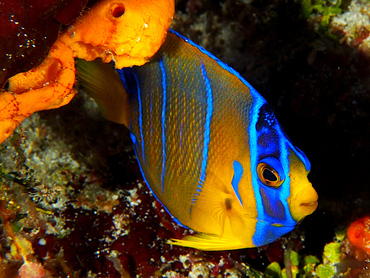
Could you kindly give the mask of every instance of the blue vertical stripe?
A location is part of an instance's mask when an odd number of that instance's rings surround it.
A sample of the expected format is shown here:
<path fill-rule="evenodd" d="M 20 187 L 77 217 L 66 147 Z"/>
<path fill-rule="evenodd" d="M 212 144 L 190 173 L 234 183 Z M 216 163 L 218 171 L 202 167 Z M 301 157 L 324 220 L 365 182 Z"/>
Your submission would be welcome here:
<path fill-rule="evenodd" d="M 136 74 L 133 74 L 135 82 L 136 82 L 137 93 L 139 106 L 139 123 L 141 142 L 141 146 L 142 152 L 143 162 L 145 162 L 145 154 L 143 130 L 142 119 L 142 103 L 141 92 L 138 78 Z"/>
<path fill-rule="evenodd" d="M 208 154 L 210 138 L 210 127 L 212 118 L 213 110 L 213 94 L 211 85 L 209 80 L 207 74 L 204 64 L 202 64 L 201 69 L 202 75 L 205 83 L 206 89 L 206 98 L 207 102 L 206 111 L 206 116 L 204 130 L 204 141 L 202 159 L 200 179 L 199 180 L 198 187 L 192 198 L 192 205 L 196 204 L 196 199 L 199 195 L 203 186 L 204 181 L 206 176 L 206 170 L 207 166 Z M 189 211 L 189 215 L 191 212 L 192 206 L 190 206 Z"/>
<path fill-rule="evenodd" d="M 207 107 L 206 108 L 206 118 L 205 122 L 204 139 L 203 154 L 202 165 L 201 170 L 200 183 L 203 183 L 205 179 L 206 173 L 205 175 L 207 165 L 210 136 L 210 128 L 213 110 L 213 94 L 210 82 L 207 76 L 207 73 L 203 63 L 201 66 L 201 70 L 203 78 L 205 82 L 206 88 Z"/>
<path fill-rule="evenodd" d="M 160 58 L 159 61 L 161 71 L 162 75 L 162 91 L 163 95 L 162 102 L 163 100 L 162 109 L 161 121 L 162 125 L 162 164 L 161 185 L 161 191 L 163 195 L 164 187 L 164 181 L 166 169 L 165 167 L 166 157 L 166 146 L 165 125 L 165 117 L 166 107 L 167 93 L 166 78 L 166 74 L 162 58 Z"/>

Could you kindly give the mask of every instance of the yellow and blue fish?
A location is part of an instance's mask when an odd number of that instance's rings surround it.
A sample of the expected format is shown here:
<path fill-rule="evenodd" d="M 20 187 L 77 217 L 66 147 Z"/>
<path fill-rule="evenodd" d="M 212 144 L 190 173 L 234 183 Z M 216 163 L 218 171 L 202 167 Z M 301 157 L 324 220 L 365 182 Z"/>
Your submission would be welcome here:
<path fill-rule="evenodd" d="M 282 130 L 271 108 L 262 96 L 234 70 L 201 47 L 171 29 L 162 47 L 149 63 L 139 67 L 115 69 L 112 64 L 105 64 L 97 60 L 93 62 L 78 61 L 78 75 L 80 82 L 97 102 L 106 118 L 125 125 L 129 128 L 135 151 L 143 176 L 156 197 L 181 224 L 199 233 L 182 239 L 173 239 L 169 243 L 206 250 L 228 250 L 260 246 L 270 243 L 291 230 L 305 217 L 316 209 L 318 196 L 307 178 L 311 166 L 305 154 L 293 145 Z"/>

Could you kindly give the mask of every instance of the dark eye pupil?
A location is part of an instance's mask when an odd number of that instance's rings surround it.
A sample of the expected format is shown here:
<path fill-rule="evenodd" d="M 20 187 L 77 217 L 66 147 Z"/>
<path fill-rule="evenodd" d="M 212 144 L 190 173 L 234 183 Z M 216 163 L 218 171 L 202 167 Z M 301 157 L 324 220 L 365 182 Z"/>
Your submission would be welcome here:
<path fill-rule="evenodd" d="M 277 181 L 277 178 L 272 171 L 268 169 L 264 169 L 263 171 L 263 175 L 264 179 L 268 180 L 269 181 L 273 182 Z"/>

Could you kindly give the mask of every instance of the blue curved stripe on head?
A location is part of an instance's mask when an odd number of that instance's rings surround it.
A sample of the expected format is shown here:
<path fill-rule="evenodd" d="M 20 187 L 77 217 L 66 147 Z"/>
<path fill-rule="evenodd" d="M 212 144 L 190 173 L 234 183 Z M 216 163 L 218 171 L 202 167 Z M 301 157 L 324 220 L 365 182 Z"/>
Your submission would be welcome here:
<path fill-rule="evenodd" d="M 249 135 L 250 157 L 251 167 L 252 185 L 254 192 L 255 196 L 257 213 L 258 217 L 262 217 L 264 213 L 263 203 L 259 188 L 258 177 L 256 169 L 257 169 L 257 165 L 258 153 L 256 124 L 257 124 L 260 109 L 266 101 L 262 97 L 256 96 L 258 97 L 253 97 L 254 102 L 253 103 L 252 108 L 250 112 L 250 124 L 248 128 Z M 256 228 L 256 233 L 258 231 Z M 263 101 L 260 100 L 263 99 Z"/>
<path fill-rule="evenodd" d="M 165 167 L 166 157 L 166 146 L 165 125 L 166 106 L 167 96 L 166 74 L 162 58 L 160 58 L 159 61 L 161 71 L 162 75 L 162 90 L 163 96 L 162 101 L 163 99 L 162 110 L 161 118 L 162 128 L 162 164 L 161 185 L 161 191 L 163 195 L 164 187 L 164 181 L 166 169 Z"/>
<path fill-rule="evenodd" d="M 311 169 L 311 164 L 309 160 L 303 151 L 302 151 L 297 147 L 291 146 L 294 151 L 304 164 L 306 169 L 306 171 L 310 171 Z"/>
<path fill-rule="evenodd" d="M 287 138 L 281 128 L 278 122 L 275 126 L 275 128 L 279 134 L 280 142 L 280 161 L 285 173 L 290 173 L 290 165 L 288 149 L 287 149 L 289 145 L 291 145 L 290 141 Z M 281 200 L 285 200 L 284 201 L 288 199 L 290 195 L 290 178 L 287 174 L 286 179 L 280 189 L 281 191 Z M 286 225 L 291 226 L 296 225 L 297 223 L 291 216 L 289 206 L 287 202 L 286 202 L 283 203 L 285 209 L 286 217 Z"/>
<path fill-rule="evenodd" d="M 241 164 L 237 161 L 235 160 L 233 163 L 234 175 L 232 181 L 232 186 L 237 197 L 241 205 L 243 206 L 241 198 L 238 190 L 239 184 L 240 181 L 243 174 L 243 168 Z"/>

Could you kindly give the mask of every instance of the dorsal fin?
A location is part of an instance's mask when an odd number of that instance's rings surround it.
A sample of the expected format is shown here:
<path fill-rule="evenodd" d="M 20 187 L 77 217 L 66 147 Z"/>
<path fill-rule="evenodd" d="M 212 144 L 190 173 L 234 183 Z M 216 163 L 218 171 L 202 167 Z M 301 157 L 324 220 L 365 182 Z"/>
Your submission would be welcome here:
<path fill-rule="evenodd" d="M 128 127 L 129 123 L 129 115 L 128 96 L 126 90 L 112 64 L 106 64 L 99 58 L 91 62 L 83 60 L 76 59 L 77 77 L 78 82 L 97 103 L 103 116 L 107 119 L 114 122 L 122 124 Z"/>

